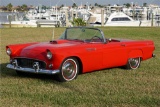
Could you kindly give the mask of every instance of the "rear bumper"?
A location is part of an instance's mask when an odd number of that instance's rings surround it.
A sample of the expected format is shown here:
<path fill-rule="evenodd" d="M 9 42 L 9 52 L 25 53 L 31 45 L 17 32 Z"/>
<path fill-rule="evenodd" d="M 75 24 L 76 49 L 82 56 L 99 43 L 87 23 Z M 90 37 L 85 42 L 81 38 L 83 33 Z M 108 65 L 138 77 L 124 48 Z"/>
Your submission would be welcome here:
<path fill-rule="evenodd" d="M 12 69 L 20 71 L 28 72 L 32 73 L 36 73 L 49 74 L 56 74 L 60 72 L 60 70 L 52 70 L 40 69 L 26 68 L 24 68 L 10 64 L 6 64 L 8 65 L 5 67 Z"/>

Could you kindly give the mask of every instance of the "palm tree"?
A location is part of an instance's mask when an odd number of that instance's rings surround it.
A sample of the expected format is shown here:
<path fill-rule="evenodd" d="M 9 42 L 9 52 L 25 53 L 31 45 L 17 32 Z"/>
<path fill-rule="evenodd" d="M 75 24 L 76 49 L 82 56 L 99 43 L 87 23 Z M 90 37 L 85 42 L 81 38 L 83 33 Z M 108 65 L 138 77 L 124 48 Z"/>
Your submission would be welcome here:
<path fill-rule="evenodd" d="M 72 22 L 71 22 L 73 26 L 86 26 L 86 22 L 81 18 L 74 18 Z"/>
<path fill-rule="evenodd" d="M 10 2 L 7 6 L 7 10 L 10 11 L 12 11 L 12 8 L 13 6 Z"/>
<path fill-rule="evenodd" d="M 146 7 L 147 7 L 147 3 L 143 3 L 143 6 Z"/>
<path fill-rule="evenodd" d="M 131 5 L 130 4 L 130 3 L 126 3 L 128 4 L 125 4 L 128 9 Z"/>
<path fill-rule="evenodd" d="M 95 3 L 94 6 L 98 6 L 98 3 Z"/>
<path fill-rule="evenodd" d="M 76 3 L 73 3 L 72 8 L 73 8 L 77 7 Z"/>
<path fill-rule="evenodd" d="M 63 3 L 60 7 L 60 8 L 64 7 Z"/>
<path fill-rule="evenodd" d="M 26 4 L 23 4 L 21 7 L 22 11 L 26 11 L 28 8 Z"/>

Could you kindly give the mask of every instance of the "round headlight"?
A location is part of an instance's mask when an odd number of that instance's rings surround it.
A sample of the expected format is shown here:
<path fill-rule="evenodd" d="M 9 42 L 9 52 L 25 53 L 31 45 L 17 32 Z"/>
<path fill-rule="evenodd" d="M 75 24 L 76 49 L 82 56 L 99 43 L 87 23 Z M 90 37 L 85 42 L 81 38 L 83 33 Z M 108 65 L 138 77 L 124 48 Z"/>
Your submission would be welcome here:
<path fill-rule="evenodd" d="M 6 52 L 8 55 L 12 55 L 10 54 L 12 53 L 10 48 L 7 48 Z"/>
<path fill-rule="evenodd" d="M 48 59 L 51 59 L 52 57 L 52 53 L 49 51 L 47 51 L 47 55 L 46 55 Z"/>

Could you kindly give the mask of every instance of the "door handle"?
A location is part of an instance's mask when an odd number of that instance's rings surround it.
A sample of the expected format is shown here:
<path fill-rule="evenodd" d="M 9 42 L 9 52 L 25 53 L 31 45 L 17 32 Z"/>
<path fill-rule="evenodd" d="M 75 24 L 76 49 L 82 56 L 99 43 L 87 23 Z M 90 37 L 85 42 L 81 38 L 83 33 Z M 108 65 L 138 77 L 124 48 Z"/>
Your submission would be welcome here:
<path fill-rule="evenodd" d="M 96 48 L 86 48 L 87 51 L 96 51 Z"/>
<path fill-rule="evenodd" d="M 120 45 L 125 47 L 127 45 L 124 44 L 122 44 Z"/>

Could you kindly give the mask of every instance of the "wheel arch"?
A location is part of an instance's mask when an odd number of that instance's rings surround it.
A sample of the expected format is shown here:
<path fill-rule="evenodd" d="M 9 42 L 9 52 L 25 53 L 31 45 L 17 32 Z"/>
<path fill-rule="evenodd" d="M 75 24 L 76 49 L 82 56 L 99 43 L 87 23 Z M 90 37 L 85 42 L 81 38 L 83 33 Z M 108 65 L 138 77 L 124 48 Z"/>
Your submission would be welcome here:
<path fill-rule="evenodd" d="M 83 72 L 83 65 L 81 59 L 77 56 L 69 56 L 67 57 L 63 60 L 63 61 L 69 58 L 74 58 L 78 61 L 79 65 L 79 74 L 82 74 Z"/>
<path fill-rule="evenodd" d="M 135 50 L 133 50 L 129 52 L 128 58 L 135 58 L 140 57 L 142 61 L 143 59 L 143 51 L 139 49 Z"/>

